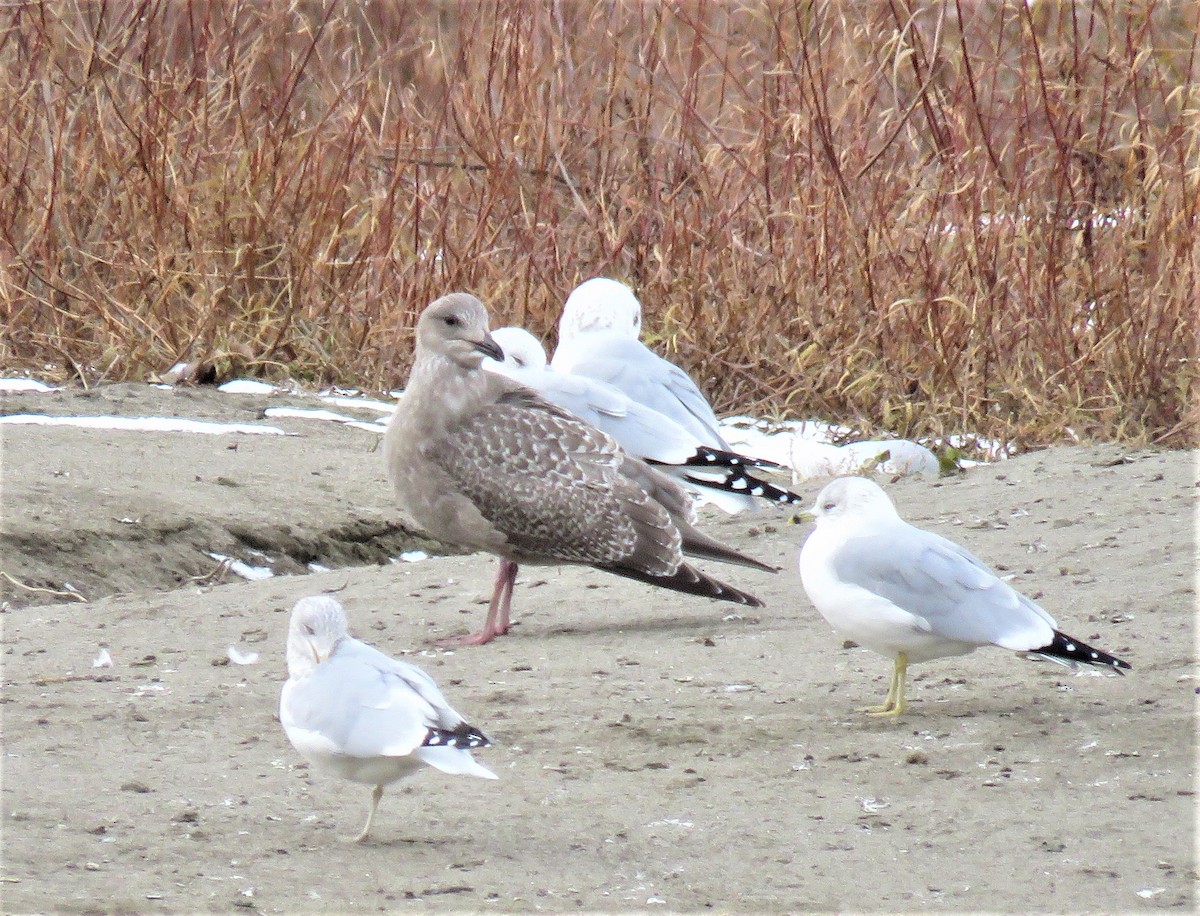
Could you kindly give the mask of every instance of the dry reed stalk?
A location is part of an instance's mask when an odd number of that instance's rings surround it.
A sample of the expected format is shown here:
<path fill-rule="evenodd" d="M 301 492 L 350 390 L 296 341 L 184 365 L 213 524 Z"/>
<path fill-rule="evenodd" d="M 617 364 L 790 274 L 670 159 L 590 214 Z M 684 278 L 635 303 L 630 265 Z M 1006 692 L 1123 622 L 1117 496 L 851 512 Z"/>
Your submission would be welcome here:
<path fill-rule="evenodd" d="M 1197 8 L 1185 4 L 960 2 L 934 5 L 767 2 L 744 4 L 395 3 L 65 2 L 0 9 L 0 317 L 0 367 L 101 379 L 141 378 L 185 358 L 216 361 L 226 370 L 384 388 L 404 377 L 415 311 L 445 290 L 471 288 L 490 302 L 500 322 L 525 324 L 549 340 L 565 294 L 587 276 L 612 275 L 637 287 L 656 343 L 700 378 L 720 409 L 839 420 L 862 430 L 935 437 L 966 429 L 1031 446 L 1077 437 L 1196 444 L 1198 225 Z"/>

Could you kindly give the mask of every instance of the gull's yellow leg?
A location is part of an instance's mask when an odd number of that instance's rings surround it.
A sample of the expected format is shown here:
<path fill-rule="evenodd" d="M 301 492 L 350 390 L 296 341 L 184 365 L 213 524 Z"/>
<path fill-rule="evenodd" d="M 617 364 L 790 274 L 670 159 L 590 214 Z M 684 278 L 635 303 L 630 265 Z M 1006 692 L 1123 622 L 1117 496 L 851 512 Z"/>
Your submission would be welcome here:
<path fill-rule="evenodd" d="M 863 711 L 870 715 L 879 717 L 886 716 L 897 717 L 903 713 L 907 707 L 905 696 L 906 674 L 908 661 L 906 653 L 900 652 L 895 659 L 893 676 L 889 690 L 884 702 L 881 706 L 868 707 Z"/>
<path fill-rule="evenodd" d="M 897 681 L 896 670 L 899 664 L 899 658 L 897 658 L 893 671 L 893 675 L 889 685 L 889 689 L 883 704 L 861 708 L 861 711 L 872 714 L 881 714 L 890 712 L 894 705 Z"/>
<path fill-rule="evenodd" d="M 368 839 L 375 814 L 383 794 L 383 785 L 378 785 L 373 790 L 372 797 L 367 820 L 363 829 L 357 837 L 351 838 L 347 838 L 344 842 L 363 844 Z"/>

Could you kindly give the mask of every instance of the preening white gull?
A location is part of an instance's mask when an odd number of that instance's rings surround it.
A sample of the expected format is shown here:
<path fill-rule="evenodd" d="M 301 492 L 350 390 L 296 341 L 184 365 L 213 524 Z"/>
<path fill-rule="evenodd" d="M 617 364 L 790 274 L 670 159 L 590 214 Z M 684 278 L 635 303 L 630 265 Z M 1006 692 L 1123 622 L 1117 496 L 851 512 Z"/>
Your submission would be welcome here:
<path fill-rule="evenodd" d="M 588 377 L 561 373 L 547 367 L 546 354 L 540 342 L 527 329 L 509 326 L 491 332 L 506 354 L 503 362 L 485 358 L 484 368 L 508 377 L 538 392 L 542 397 L 615 438 L 628 454 L 656 465 L 689 487 L 692 493 L 731 513 L 755 505 L 754 497 L 780 505 L 801 505 L 805 499 L 754 474 L 750 468 L 781 468 L 775 463 L 709 446 L 668 417 L 633 400 L 615 387 Z"/>
<path fill-rule="evenodd" d="M 810 510 L 817 524 L 800 551 L 800 572 L 806 593 L 823 617 L 839 632 L 870 650 L 895 660 L 893 676 L 885 704 L 865 710 L 874 715 L 899 716 L 906 709 L 905 690 L 907 664 L 968 653 L 980 646 L 992 645 L 1066 664 L 1085 663 L 1118 671 L 1131 665 L 1060 632 L 1054 619 L 1035 602 L 1013 589 L 967 550 L 945 538 L 903 522 L 887 494 L 875 482 L 859 477 L 842 477 L 825 486 Z"/>
<path fill-rule="evenodd" d="M 569 296 L 559 323 L 559 341 L 550 366 L 559 373 L 585 376 L 612 385 L 632 399 L 668 417 L 688 430 L 705 445 L 727 451 L 731 449 L 719 431 L 718 422 L 710 405 L 695 383 L 686 372 L 653 352 L 639 340 L 641 325 L 641 306 L 631 290 L 623 284 L 607 278 L 594 278 L 578 286 Z"/>
<path fill-rule="evenodd" d="M 507 631 L 510 621 L 511 596 L 518 563 L 587 565 L 666 588 L 760 607 L 759 599 L 711 577 L 683 561 L 684 554 L 774 571 L 767 566 L 717 542 L 692 526 L 690 497 L 677 482 L 623 451 L 615 440 L 520 384 L 480 367 L 485 356 L 501 361 L 505 355 L 488 331 L 488 315 L 480 300 L 465 293 L 453 293 L 428 305 L 418 321 L 415 359 L 404 396 L 388 428 L 385 445 L 389 476 L 401 506 L 434 537 L 444 542 L 496 554 L 502 559 L 484 629 L 457 642 L 480 645 Z"/>
<path fill-rule="evenodd" d="M 344 609 L 335 599 L 321 596 L 300 599 L 292 609 L 287 642 L 288 679 L 281 692 L 279 716 L 286 735 L 297 751 L 318 771 L 374 787 L 366 823 L 354 842 L 366 842 L 385 786 L 410 775 L 426 765 L 450 774 L 496 779 L 495 774 L 474 760 L 469 749 L 489 746 L 489 740 L 450 706 L 430 676 L 418 667 L 395 659 L 349 635 Z"/>

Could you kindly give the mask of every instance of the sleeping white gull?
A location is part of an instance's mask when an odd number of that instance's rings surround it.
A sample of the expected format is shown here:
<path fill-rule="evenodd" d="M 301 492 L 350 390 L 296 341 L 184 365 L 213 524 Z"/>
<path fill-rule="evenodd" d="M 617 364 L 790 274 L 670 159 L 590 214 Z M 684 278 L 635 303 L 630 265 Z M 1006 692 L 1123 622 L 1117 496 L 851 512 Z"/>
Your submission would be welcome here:
<path fill-rule="evenodd" d="M 864 710 L 876 716 L 899 716 L 906 709 L 905 690 L 907 664 L 967 653 L 981 646 L 992 645 L 1070 665 L 1084 663 L 1118 671 L 1131 665 L 1060 632 L 1054 619 L 1045 610 L 1000 579 L 976 557 L 952 541 L 903 522 L 887 494 L 875 482 L 859 477 L 842 477 L 824 487 L 811 510 L 817 525 L 801 549 L 799 566 L 804 588 L 819 612 L 839 632 L 872 651 L 894 659 L 894 674 L 884 704 Z"/>
<path fill-rule="evenodd" d="M 417 324 L 415 359 L 405 393 L 389 425 L 384 444 L 389 476 L 401 506 L 436 540 L 494 554 L 502 558 L 484 629 L 455 641 L 459 644 L 482 644 L 509 630 L 512 591 L 518 563 L 587 565 L 669 589 L 760 607 L 759 599 L 703 573 L 683 560 L 684 554 L 775 571 L 770 567 L 719 543 L 692 526 L 690 497 L 677 482 L 623 451 L 616 441 L 519 383 L 481 368 L 484 357 L 503 360 L 503 352 L 488 331 L 488 315 L 480 300 L 463 292 L 441 297 L 425 309 Z"/>
<path fill-rule="evenodd" d="M 683 370 L 654 353 L 638 339 L 641 331 L 641 306 L 631 290 L 623 284 L 607 278 L 593 278 L 578 286 L 569 296 L 559 323 L 559 341 L 550 366 L 559 373 L 585 376 L 612 385 L 633 400 L 666 416 L 689 431 L 705 445 L 726 451 L 731 448 L 719 431 L 718 422 L 710 405 L 693 380 Z"/>
<path fill-rule="evenodd" d="M 753 497 L 780 505 L 800 505 L 806 500 L 752 473 L 749 468 L 782 468 L 774 463 L 735 452 L 710 447 L 670 418 L 635 401 L 613 386 L 588 377 L 561 373 L 547 367 L 546 353 L 538 339 L 522 327 L 505 327 L 491 332 L 505 353 L 504 361 L 485 359 L 483 368 L 506 376 L 538 392 L 542 397 L 613 437 L 630 454 L 655 465 L 688 485 L 693 494 L 732 513 L 755 505 Z"/>
<path fill-rule="evenodd" d="M 287 645 L 288 679 L 281 692 L 279 716 L 286 735 L 297 751 L 318 771 L 374 787 L 366 824 L 353 842 L 366 842 L 385 786 L 410 775 L 426 765 L 450 774 L 496 779 L 496 775 L 473 759 L 469 749 L 489 746 L 489 740 L 449 705 L 432 679 L 419 667 L 394 659 L 349 635 L 343 607 L 333 598 L 320 596 L 299 599 L 291 614 Z"/>

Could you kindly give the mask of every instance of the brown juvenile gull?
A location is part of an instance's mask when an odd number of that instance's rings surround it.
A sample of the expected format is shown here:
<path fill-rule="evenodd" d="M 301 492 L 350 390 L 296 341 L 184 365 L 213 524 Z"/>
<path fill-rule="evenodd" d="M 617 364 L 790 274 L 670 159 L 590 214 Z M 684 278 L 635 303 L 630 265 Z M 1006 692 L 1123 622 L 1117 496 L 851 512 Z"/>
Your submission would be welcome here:
<path fill-rule="evenodd" d="M 400 504 L 429 534 L 443 542 L 493 553 L 502 558 L 485 626 L 480 632 L 452 641 L 456 644 L 484 644 L 509 629 L 512 591 L 519 563 L 587 565 L 670 589 L 753 606 L 763 605 L 756 597 L 714 579 L 683 561 L 684 554 L 775 571 L 698 531 L 690 521 L 691 499 L 677 482 L 624 452 L 615 440 L 509 378 L 480 369 L 485 356 L 502 361 L 505 356 L 488 331 L 488 315 L 482 303 L 470 294 L 452 293 L 427 306 L 417 324 L 415 360 L 404 395 L 388 428 L 384 444 L 389 476 Z"/>

